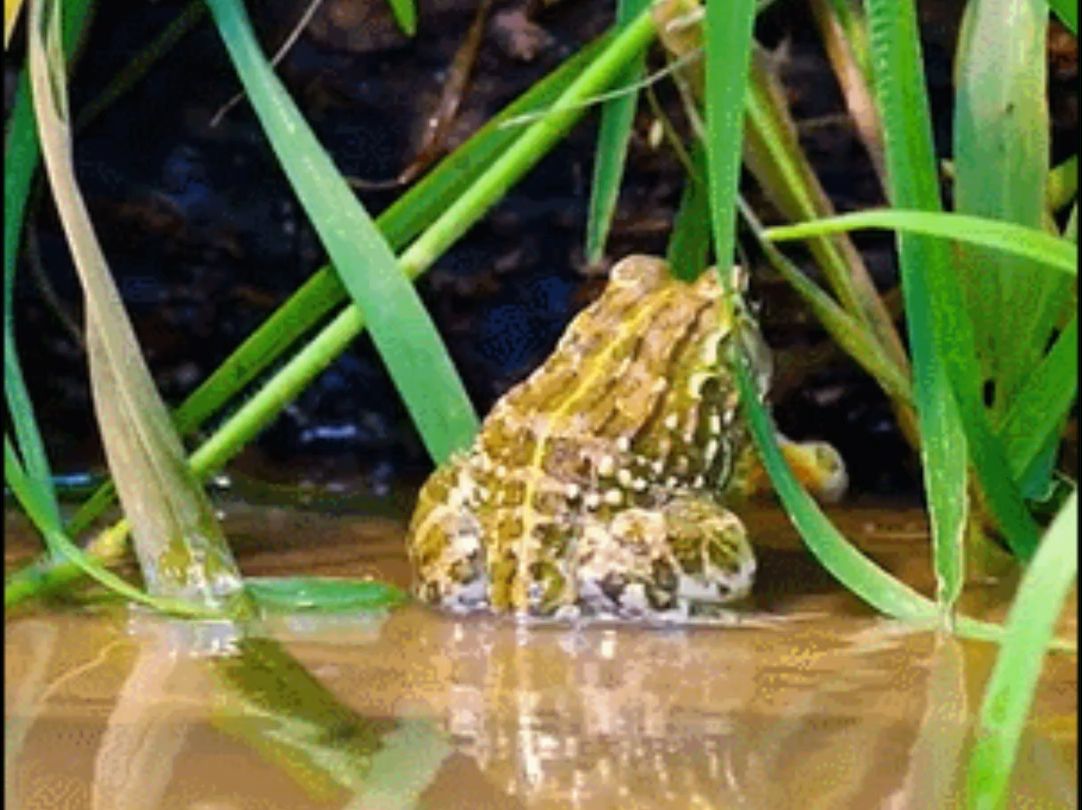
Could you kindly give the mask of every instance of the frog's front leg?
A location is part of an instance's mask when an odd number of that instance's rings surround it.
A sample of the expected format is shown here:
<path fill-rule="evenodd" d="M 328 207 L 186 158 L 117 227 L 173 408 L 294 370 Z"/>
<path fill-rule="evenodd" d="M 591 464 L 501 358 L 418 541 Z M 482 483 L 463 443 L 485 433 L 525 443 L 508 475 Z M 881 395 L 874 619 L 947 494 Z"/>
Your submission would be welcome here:
<path fill-rule="evenodd" d="M 740 518 L 707 496 L 681 492 L 658 508 L 628 508 L 617 513 L 607 522 L 586 525 L 576 551 L 579 602 L 588 612 L 629 617 L 683 618 L 708 613 L 715 607 L 744 597 L 750 590 L 755 572 L 755 559 Z"/>

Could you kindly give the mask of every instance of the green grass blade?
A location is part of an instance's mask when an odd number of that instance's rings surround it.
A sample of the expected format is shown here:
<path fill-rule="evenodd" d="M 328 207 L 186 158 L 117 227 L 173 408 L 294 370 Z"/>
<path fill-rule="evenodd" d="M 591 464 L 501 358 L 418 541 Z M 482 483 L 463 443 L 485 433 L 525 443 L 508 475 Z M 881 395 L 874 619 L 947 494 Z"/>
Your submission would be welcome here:
<path fill-rule="evenodd" d="M 1075 399 L 1078 385 L 1078 314 L 1074 313 L 1048 353 L 1032 373 L 1019 393 L 1012 401 L 998 432 L 1003 443 L 1013 476 L 1020 481 L 1029 477 L 1027 472 L 1040 453 L 1058 435 L 1061 423 Z"/>
<path fill-rule="evenodd" d="M 1056 15 L 1067 29 L 1073 34 L 1077 36 L 1077 27 L 1078 5 L 1077 0 L 1049 0 L 1049 4 Z"/>
<path fill-rule="evenodd" d="M 1046 65 L 1047 0 L 976 0 L 967 6 L 967 17 L 956 60 L 956 97 L 953 132 L 954 207 L 957 212 L 1004 220 L 1039 230 L 1045 218 L 1050 145 Z M 1024 379 L 1043 354 L 1070 282 L 1011 256 L 963 245 L 959 252 L 959 269 L 984 375 L 993 383 L 992 420 L 998 422 Z M 1024 298 L 1026 306 L 1016 306 Z"/>
<path fill-rule="evenodd" d="M 667 258 L 674 276 L 688 281 L 692 280 L 707 266 L 710 244 L 710 229 L 709 202 L 706 190 L 706 158 L 702 142 L 695 142 L 691 152 L 692 172 L 687 175 L 679 207 L 675 217 L 667 249 Z"/>
<path fill-rule="evenodd" d="M 885 229 L 977 245 L 1037 263 L 1061 276 L 1077 276 L 1077 251 L 1073 242 L 1036 229 L 1004 221 L 969 215 L 937 211 L 892 209 L 856 212 L 825 219 L 791 225 L 770 227 L 764 230 L 765 238 L 772 241 L 783 241 L 853 230 L 870 229 Z"/>
<path fill-rule="evenodd" d="M 240 577 L 206 494 L 188 469 L 183 448 L 154 385 L 96 237 L 75 179 L 67 106 L 65 62 L 60 42 L 59 4 L 48 0 L 32 0 L 29 15 L 29 62 L 34 105 L 50 187 L 84 293 L 92 393 L 107 457 L 135 537 L 136 549 L 149 591 L 156 596 L 192 599 L 214 607 L 239 595 Z M 233 603 L 243 609 L 243 598 Z"/>
<path fill-rule="evenodd" d="M 395 255 L 309 128 L 260 51 L 243 7 L 234 0 L 208 0 L 214 19 L 261 124 L 283 168 L 356 305 L 364 312 L 375 344 L 432 458 L 439 464 L 470 443 L 479 423 L 464 387 L 430 317 L 409 279 L 400 270 Z"/>
<path fill-rule="evenodd" d="M 585 255 L 588 262 L 595 263 L 602 258 L 615 209 L 640 90 L 636 88 L 630 92 L 608 99 L 602 106 L 595 156 L 593 178 L 588 212 Z M 618 27 L 626 24 L 649 6 L 649 0 L 617 0 L 616 23 Z M 639 53 L 616 81 L 620 85 L 633 85 L 641 79 L 646 53 Z"/>
<path fill-rule="evenodd" d="M 383 212 L 375 222 L 394 250 L 400 250 L 428 226 L 521 134 L 521 130 L 502 126 L 506 120 L 546 107 L 569 85 L 608 40 L 607 34 L 585 47 L 513 101 Z M 347 296 L 335 272 L 328 266 L 318 271 L 262 324 L 178 409 L 176 419 L 183 432 L 197 427 L 254 378 Z"/>
<path fill-rule="evenodd" d="M 1033 700 L 1046 650 L 1071 586 L 1077 575 L 1077 540 L 1078 525 L 1077 496 L 1074 492 L 1051 525 L 1020 584 L 1006 621 L 1004 641 L 986 687 L 967 773 L 967 801 L 969 807 L 991 810 L 1002 806 L 1027 715 Z"/>
<path fill-rule="evenodd" d="M 755 14 L 755 3 L 750 0 L 707 0 L 704 29 L 705 63 L 704 103 L 707 144 L 708 192 L 716 258 L 723 284 L 729 284 L 727 269 L 731 264 L 734 253 L 736 200 L 739 178 L 752 39 L 752 30 Z"/>
<path fill-rule="evenodd" d="M 935 605 L 913 589 L 886 573 L 851 544 L 838 532 L 789 470 L 774 438 L 776 431 L 766 411 L 757 401 L 749 371 L 743 363 L 737 363 L 737 369 L 742 401 L 753 438 L 772 483 L 790 518 L 808 547 L 824 567 L 848 589 L 880 612 L 898 619 L 926 622 L 936 617 Z"/>
<path fill-rule="evenodd" d="M 415 35 L 417 28 L 417 12 L 413 0 L 387 0 L 389 6 L 396 21 L 400 28 L 406 35 L 411 37 Z"/>
<path fill-rule="evenodd" d="M 921 443 L 922 470 L 930 517 L 938 600 L 942 616 L 948 623 L 963 582 L 963 542 L 969 505 L 968 494 L 966 439 L 945 366 L 938 353 L 927 277 L 953 273 L 949 252 L 945 243 L 903 233 L 897 237 Z M 910 1 L 868 0 L 867 9 L 876 98 L 884 128 L 885 157 L 890 185 L 889 194 L 891 204 L 934 211 L 940 209 L 927 100 L 914 9 Z"/>
<path fill-rule="evenodd" d="M 260 606 L 277 610 L 333 612 L 370 611 L 395 607 L 409 600 L 407 594 L 399 588 L 379 581 L 307 576 L 290 577 L 267 577 L 245 578 L 245 588 Z"/>

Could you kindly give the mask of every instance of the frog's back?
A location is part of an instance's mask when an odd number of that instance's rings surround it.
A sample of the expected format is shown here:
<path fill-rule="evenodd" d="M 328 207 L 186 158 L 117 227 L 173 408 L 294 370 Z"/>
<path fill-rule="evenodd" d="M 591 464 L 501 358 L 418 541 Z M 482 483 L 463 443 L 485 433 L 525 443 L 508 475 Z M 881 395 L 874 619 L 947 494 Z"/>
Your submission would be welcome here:
<path fill-rule="evenodd" d="M 720 352 L 733 331 L 732 319 L 710 272 L 693 285 L 672 278 L 663 260 L 633 256 L 616 266 L 602 296 L 575 318 L 550 358 L 522 383 L 507 393 L 489 414 L 472 449 L 433 475 L 422 490 L 410 532 L 410 546 L 423 597 L 446 604 L 455 588 L 468 594 L 469 607 L 478 603 L 478 590 L 488 589 L 488 607 L 548 614 L 579 601 L 575 549 L 584 532 L 603 537 L 612 518 L 624 509 L 656 510 L 677 491 L 715 492 L 724 487 L 741 437 L 735 423 L 736 393 Z M 463 602 L 456 594 L 452 608 Z"/>

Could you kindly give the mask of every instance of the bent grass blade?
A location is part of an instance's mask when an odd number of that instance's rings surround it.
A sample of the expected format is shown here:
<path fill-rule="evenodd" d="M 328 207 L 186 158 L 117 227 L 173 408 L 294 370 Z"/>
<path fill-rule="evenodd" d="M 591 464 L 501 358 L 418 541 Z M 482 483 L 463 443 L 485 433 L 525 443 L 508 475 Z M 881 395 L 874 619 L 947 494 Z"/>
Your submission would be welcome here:
<path fill-rule="evenodd" d="M 152 381 L 100 247 L 75 180 L 67 107 L 65 62 L 60 43 L 59 4 L 45 0 L 32 0 L 30 11 L 30 76 L 45 165 L 53 195 L 85 295 L 91 382 L 103 443 L 125 512 L 131 522 L 137 554 L 151 595 L 193 600 L 214 608 L 228 601 L 240 611 L 248 605 L 240 591 L 240 577 L 206 494 L 187 466 L 184 450 Z"/>

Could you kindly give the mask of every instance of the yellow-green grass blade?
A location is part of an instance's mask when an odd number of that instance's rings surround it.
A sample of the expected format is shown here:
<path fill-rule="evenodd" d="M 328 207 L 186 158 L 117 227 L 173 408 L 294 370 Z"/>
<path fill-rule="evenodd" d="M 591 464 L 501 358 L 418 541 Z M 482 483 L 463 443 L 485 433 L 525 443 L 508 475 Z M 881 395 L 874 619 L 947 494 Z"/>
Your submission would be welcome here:
<path fill-rule="evenodd" d="M 146 46 L 142 48 L 106 86 L 103 90 L 78 111 L 75 121 L 76 133 L 81 130 L 143 79 L 159 61 L 203 20 L 206 8 L 202 0 L 191 0 Z"/>
<path fill-rule="evenodd" d="M 5 0 L 4 5 L 4 46 L 6 51 L 22 6 L 22 0 Z"/>
<path fill-rule="evenodd" d="M 607 89 L 626 62 L 650 43 L 655 33 L 650 17 L 645 12 L 612 39 L 585 65 L 580 67 L 570 85 L 562 91 L 548 112 L 534 123 L 497 158 L 490 160 L 465 193 L 457 197 L 402 257 L 401 265 L 411 279 L 421 274 L 559 141 L 586 110 L 585 102 Z M 364 328 L 364 319 L 355 306 L 347 306 L 214 432 L 189 459 L 192 470 L 202 478 L 226 463 L 339 355 Z M 6 604 L 61 587 L 77 578 L 80 572 L 71 565 L 57 565 L 44 571 L 34 564 L 17 573 L 5 585 Z"/>
<path fill-rule="evenodd" d="M 1077 36 L 1077 27 L 1078 5 L 1077 0 L 1050 0 L 1049 4 L 1056 15 L 1067 29 L 1073 34 Z"/>
<path fill-rule="evenodd" d="M 526 112 L 535 111 L 550 104 L 584 68 L 608 39 L 607 34 L 585 47 L 512 102 L 389 207 L 375 221 L 393 249 L 400 250 L 438 216 L 522 131 L 502 126 L 503 122 Z M 348 296 L 333 269 L 327 265 L 316 272 L 262 324 L 178 407 L 173 416 L 182 434 L 198 428 Z M 68 531 L 76 536 L 111 503 L 114 495 L 111 483 L 105 483 L 77 510 L 68 523 Z"/>
<path fill-rule="evenodd" d="M 879 384 L 892 399 L 912 407 L 913 397 L 910 381 L 885 354 L 883 348 L 874 338 L 865 322 L 859 321 L 845 310 L 811 280 L 769 241 L 764 238 L 764 229 L 750 207 L 741 199 L 740 204 L 741 212 L 760 244 L 768 261 L 802 298 L 837 344 L 860 364 Z"/>
<path fill-rule="evenodd" d="M 710 246 L 710 229 L 709 202 L 706 190 L 706 160 L 703 144 L 698 141 L 692 147 L 691 155 L 692 171 L 686 175 L 680 204 L 675 217 L 667 249 L 667 258 L 674 276 L 688 281 L 693 280 L 707 265 Z"/>
<path fill-rule="evenodd" d="M 1078 527 L 1077 492 L 1073 492 L 1049 528 L 1022 580 L 1006 621 L 1004 640 L 985 691 L 966 777 L 968 807 L 990 810 L 1002 807 L 1027 716 L 1035 694 L 1046 650 L 1053 635 L 1055 625 L 1077 573 L 1077 537 Z"/>
<path fill-rule="evenodd" d="M 19 73 L 7 127 L 5 147 L 4 186 L 3 333 L 4 339 L 4 396 L 14 435 L 17 456 L 25 466 L 26 473 L 43 494 L 49 508 L 59 517 L 59 508 L 52 482 L 51 470 L 19 361 L 14 326 L 14 289 L 17 260 L 31 182 L 40 157 L 40 150 L 33 115 L 28 74 L 24 70 Z M 90 0 L 67 3 L 63 19 L 63 43 L 66 55 L 71 56 L 89 18 Z"/>
<path fill-rule="evenodd" d="M 187 466 L 183 448 L 154 385 L 96 237 L 75 178 L 67 100 L 65 61 L 61 44 L 59 3 L 48 0 L 32 0 L 28 18 L 30 76 L 43 156 L 53 197 L 84 293 L 91 388 L 102 440 L 126 515 L 131 523 L 143 575 L 151 595 L 192 600 L 204 606 L 243 609 L 248 605 L 240 589 L 240 576 L 206 494 Z"/>
<path fill-rule="evenodd" d="M 957 212 L 1008 221 L 1035 229 L 1044 228 L 1050 144 L 1046 65 L 1047 0 L 975 0 L 968 4 L 956 59 L 956 98 L 953 127 L 954 208 Z M 992 390 L 991 415 L 997 425 L 1029 371 L 1041 359 L 1070 281 L 1044 272 L 1026 260 L 965 245 L 959 248 L 958 263 L 964 299 L 969 309 L 985 382 Z"/>
<path fill-rule="evenodd" d="M 637 85 L 631 91 L 606 100 L 602 106 L 597 141 L 587 223 L 585 255 L 588 262 L 598 262 L 602 257 L 615 210 L 639 94 Z M 649 5 L 649 0 L 616 0 L 616 26 L 620 27 L 633 19 Z M 643 72 L 645 53 L 641 53 L 630 63 L 617 81 L 617 85 L 632 86 L 639 81 Z"/>
<path fill-rule="evenodd" d="M 768 68 L 766 56 L 760 48 L 753 53 L 748 104 L 748 124 L 745 157 L 748 166 L 768 196 L 785 216 L 795 221 L 833 215 L 834 209 L 800 146 L 795 124 L 790 115 L 784 90 Z M 868 323 L 887 353 L 903 372 L 908 371 L 908 361 L 890 315 L 878 294 L 862 259 L 848 238 L 832 239 L 824 236 L 809 243 L 809 248 L 841 303 L 853 316 Z"/>
<path fill-rule="evenodd" d="M 1064 277 L 1077 277 L 1077 251 L 1073 241 L 1040 230 L 1001 220 L 949 212 L 900 208 L 863 211 L 792 225 L 768 227 L 764 232 L 765 238 L 772 241 L 783 241 L 854 230 L 869 229 L 895 230 L 904 233 L 934 237 L 983 247 L 1040 264 L 1045 270 Z"/>
<path fill-rule="evenodd" d="M 282 167 L 353 300 L 365 315 L 376 347 L 431 457 L 440 464 L 455 451 L 467 448 L 479 424 L 464 387 L 430 317 L 409 279 L 401 271 L 394 253 L 317 140 L 261 52 L 242 5 L 234 0 L 207 0 L 213 16 L 256 113 Z"/>
<path fill-rule="evenodd" d="M 1050 170 L 1046 187 L 1046 206 L 1050 213 L 1058 211 L 1073 201 L 1077 196 L 1078 186 L 1078 155 L 1074 154 Z"/>
<path fill-rule="evenodd" d="M 964 578 L 963 542 L 969 505 L 965 436 L 945 366 L 936 349 L 937 341 L 951 338 L 933 332 L 935 323 L 928 289 L 929 277 L 954 272 L 946 244 L 904 233 L 897 238 L 921 443 L 922 471 L 930 518 L 938 601 L 943 619 L 949 623 Z M 885 156 L 890 184 L 889 195 L 892 205 L 939 211 L 940 205 L 935 175 L 929 116 L 914 9 L 909 1 L 868 0 L 867 8 L 876 100 L 884 127 Z"/>
<path fill-rule="evenodd" d="M 882 129 L 871 93 L 871 73 L 868 52 L 866 22 L 858 5 L 850 0 L 812 0 L 810 6 L 818 28 L 824 49 L 830 61 L 855 129 L 866 150 L 881 184 L 886 186 L 886 172 L 883 160 Z"/>

